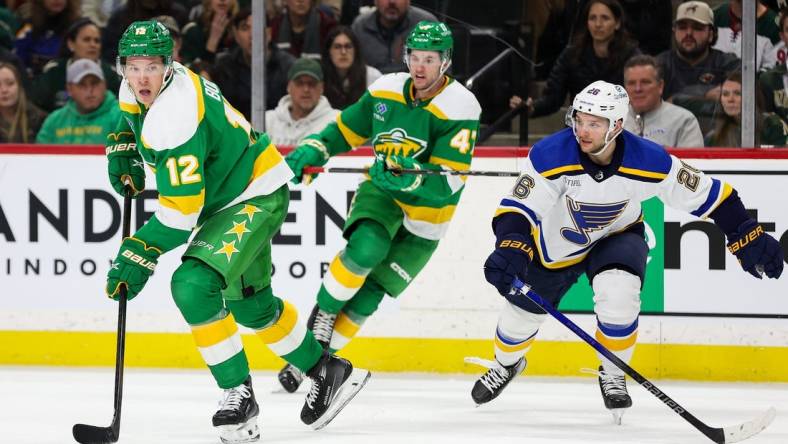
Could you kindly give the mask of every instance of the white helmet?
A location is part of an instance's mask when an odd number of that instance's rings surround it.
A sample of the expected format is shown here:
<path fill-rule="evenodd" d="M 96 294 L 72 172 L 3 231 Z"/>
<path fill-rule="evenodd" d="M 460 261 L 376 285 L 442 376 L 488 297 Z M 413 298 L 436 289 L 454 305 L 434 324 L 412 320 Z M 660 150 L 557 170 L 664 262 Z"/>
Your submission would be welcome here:
<path fill-rule="evenodd" d="M 613 133 L 618 121 L 622 121 L 621 128 L 625 126 L 629 108 L 629 99 L 626 91 L 622 86 L 602 81 L 595 81 L 586 87 L 574 97 L 572 105 L 568 110 L 566 117 L 566 124 L 571 127 L 577 139 L 575 128 L 575 116 L 577 112 L 581 112 L 608 119 L 609 125 L 605 138 L 605 148 L 593 154 L 600 154 L 619 133 Z"/>

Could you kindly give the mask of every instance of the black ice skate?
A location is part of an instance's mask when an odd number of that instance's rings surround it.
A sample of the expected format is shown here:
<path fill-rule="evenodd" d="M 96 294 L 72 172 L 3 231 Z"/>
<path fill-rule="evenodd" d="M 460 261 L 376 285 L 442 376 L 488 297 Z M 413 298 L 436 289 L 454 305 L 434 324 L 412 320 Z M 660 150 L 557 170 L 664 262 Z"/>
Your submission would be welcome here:
<path fill-rule="evenodd" d="M 614 422 L 618 425 L 621 425 L 622 416 L 626 409 L 632 407 L 632 401 L 627 391 L 625 375 L 610 374 L 604 370 L 603 366 L 600 365 L 598 371 L 598 380 L 605 407 L 610 410 L 614 418 Z"/>
<path fill-rule="evenodd" d="M 315 338 L 321 345 L 324 350 L 328 349 L 337 315 L 325 312 L 316 304 L 307 322 L 307 328 L 312 331 Z M 278 375 L 278 379 L 284 390 L 291 394 L 297 391 L 304 378 L 303 373 L 295 367 L 287 363 L 280 371 Z"/>
<path fill-rule="evenodd" d="M 471 395 L 477 406 L 488 402 L 496 398 L 510 382 L 518 375 L 522 373 L 526 366 L 526 360 L 522 358 L 514 364 L 509 366 L 504 366 L 497 361 L 491 361 L 473 357 L 466 357 L 465 362 L 479 365 L 490 369 L 477 380 L 472 389 Z"/>
<path fill-rule="evenodd" d="M 223 397 L 219 404 L 219 407 L 212 420 L 214 427 L 218 430 L 221 441 L 228 444 L 236 444 L 253 442 L 258 440 L 260 436 L 257 420 L 259 409 L 255 399 L 251 383 L 250 375 L 240 386 L 224 390 Z"/>
<path fill-rule="evenodd" d="M 307 376 L 312 380 L 312 385 L 301 412 L 301 418 L 304 423 L 311 426 L 315 430 L 321 429 L 329 423 L 362 388 L 370 377 L 370 372 L 364 369 L 353 368 L 352 364 L 346 360 L 324 352 L 323 356 L 314 367 L 307 372 Z"/>

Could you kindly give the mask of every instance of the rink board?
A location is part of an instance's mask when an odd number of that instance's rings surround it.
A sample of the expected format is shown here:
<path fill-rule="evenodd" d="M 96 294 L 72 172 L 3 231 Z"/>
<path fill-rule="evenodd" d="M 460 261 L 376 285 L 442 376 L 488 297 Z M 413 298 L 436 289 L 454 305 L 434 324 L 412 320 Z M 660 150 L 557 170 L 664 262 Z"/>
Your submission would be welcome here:
<path fill-rule="evenodd" d="M 38 147 L 35 155 L 22 155 L 10 148 L 0 152 L 0 344 L 0 364 L 109 365 L 113 364 L 116 305 L 103 297 L 104 275 L 120 240 L 120 200 L 106 183 L 106 163 L 99 149 L 58 151 Z M 652 314 L 642 316 L 635 364 L 649 375 L 695 379 L 788 381 L 788 320 L 788 279 L 758 281 L 743 273 L 710 224 L 653 202 L 647 215 L 651 251 L 643 311 Z M 396 371 L 476 372 L 461 362 L 464 355 L 492 355 L 491 340 L 501 299 L 483 278 L 480 267 L 493 245 L 489 221 L 500 197 L 512 186 L 512 179 L 472 177 L 447 235 L 430 264 L 398 300 L 388 299 L 346 353 L 374 369 Z M 295 302 L 302 314 L 309 312 L 325 266 L 344 244 L 339 229 L 359 175 L 323 175 L 310 187 L 294 187 L 289 216 L 274 244 L 274 293 Z M 181 318 L 169 295 L 168 276 L 178 263 L 180 249 L 165 255 L 147 287 L 129 306 L 129 366 L 198 367 L 203 365 Z M 788 246 L 788 199 L 784 194 L 788 156 L 774 154 L 765 158 L 706 160 L 688 158 L 692 166 L 719 172 L 714 176 L 731 183 L 771 233 Z M 594 353 L 561 325 L 547 321 L 530 355 L 529 373 L 567 375 L 594 364 Z M 478 150 L 473 169 L 517 171 L 522 162 L 506 150 Z M 247 350 L 255 368 L 275 368 L 281 363 L 250 336 Z M 590 307 L 590 289 L 579 284 L 561 308 L 582 312 Z M 135 229 L 155 208 L 155 191 L 136 205 Z M 369 157 L 349 156 L 331 160 L 334 166 L 362 166 L 369 163 Z M 588 331 L 594 331 L 593 316 L 580 314 L 571 316 Z"/>

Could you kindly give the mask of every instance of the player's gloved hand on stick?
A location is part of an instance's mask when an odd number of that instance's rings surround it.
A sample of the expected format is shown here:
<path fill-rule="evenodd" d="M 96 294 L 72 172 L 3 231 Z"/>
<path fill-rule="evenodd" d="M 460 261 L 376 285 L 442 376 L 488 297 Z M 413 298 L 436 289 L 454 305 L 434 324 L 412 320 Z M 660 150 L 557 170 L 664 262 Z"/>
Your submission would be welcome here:
<path fill-rule="evenodd" d="M 498 239 L 496 243 L 496 248 L 488 257 L 484 265 L 484 271 L 485 279 L 496 288 L 501 295 L 506 295 L 510 293 L 513 283 L 515 277 L 523 281 L 528 266 L 533 259 L 533 249 L 525 235 L 517 233 L 510 233 Z"/>
<path fill-rule="evenodd" d="M 373 182 L 378 186 L 383 189 L 395 191 L 411 191 L 416 188 L 421 184 L 422 179 L 421 175 L 406 173 L 398 173 L 399 170 L 408 169 L 420 169 L 422 168 L 419 162 L 411 158 L 397 155 L 390 155 L 384 160 L 377 159 L 369 170 L 369 174 Z"/>
<path fill-rule="evenodd" d="M 758 279 L 762 279 L 760 268 L 770 278 L 778 279 L 784 268 L 784 255 L 780 243 L 773 237 L 764 231 L 761 225 L 757 223 L 753 218 L 741 224 L 735 233 L 729 235 L 728 250 L 736 256 L 743 269 Z"/>
<path fill-rule="evenodd" d="M 135 197 L 141 193 L 145 187 L 145 177 L 144 164 L 141 157 L 135 150 L 129 149 L 122 151 L 109 151 L 114 147 L 107 147 L 108 173 L 110 182 L 114 190 L 121 195 L 126 195 L 125 187 L 127 183 L 132 193 L 130 197 Z"/>
<path fill-rule="evenodd" d="M 161 252 L 157 248 L 148 246 L 145 242 L 134 237 L 127 237 L 122 243 L 118 255 L 112 264 L 107 277 L 106 292 L 107 296 L 115 300 L 119 300 L 121 284 L 127 287 L 127 299 L 131 300 L 141 291 L 154 270 Z"/>
<path fill-rule="evenodd" d="M 304 168 L 308 166 L 323 166 L 327 161 L 329 157 L 326 148 L 320 141 L 313 139 L 306 139 L 286 156 L 285 160 L 287 164 L 293 172 L 295 176 L 292 180 L 293 183 L 298 184 L 303 180 L 305 184 L 309 184 L 318 174 L 311 174 L 304 176 Z"/>

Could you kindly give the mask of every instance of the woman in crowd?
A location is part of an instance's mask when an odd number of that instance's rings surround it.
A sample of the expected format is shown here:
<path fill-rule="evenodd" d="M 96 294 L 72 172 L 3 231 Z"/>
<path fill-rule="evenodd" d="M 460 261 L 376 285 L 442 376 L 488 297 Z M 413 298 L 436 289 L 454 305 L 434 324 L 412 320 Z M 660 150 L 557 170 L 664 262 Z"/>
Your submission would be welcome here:
<path fill-rule="evenodd" d="M 527 107 L 530 117 L 537 117 L 555 113 L 564 103 L 569 93 L 569 101 L 587 85 L 597 80 L 602 80 L 619 85 L 623 85 L 623 67 L 626 60 L 640 52 L 635 41 L 628 36 L 624 26 L 624 13 L 621 4 L 616 0 L 594 0 L 587 3 L 581 14 L 580 23 L 586 23 L 585 27 L 577 30 L 572 39 L 572 44 L 562 51 L 549 75 L 543 95 L 536 99 L 529 97 L 525 102 L 518 96 L 513 96 L 510 100 L 510 107 L 514 108 L 522 106 Z"/>
<path fill-rule="evenodd" d="M 202 11 L 198 19 L 189 23 L 183 28 L 182 35 L 183 41 L 180 55 L 185 62 L 191 62 L 197 60 L 210 63 L 214 61 L 216 55 L 224 49 L 233 46 L 234 41 L 229 24 L 238 11 L 238 5 L 236 0 L 202 0 Z"/>
<path fill-rule="evenodd" d="M 36 135 L 47 115 L 28 100 L 22 85 L 20 73 L 14 65 L 6 62 L 0 62 L 0 143 L 33 143 Z"/>
<path fill-rule="evenodd" d="M 741 72 L 735 71 L 728 76 L 721 86 L 721 94 L 715 112 L 714 128 L 705 136 L 705 146 L 710 147 L 741 147 L 742 84 Z M 762 114 L 760 103 L 760 96 L 756 95 L 755 146 L 785 146 L 787 130 L 781 119 L 774 113 Z"/>
<path fill-rule="evenodd" d="M 350 28 L 345 26 L 338 26 L 328 34 L 322 50 L 322 60 L 324 75 L 324 94 L 333 108 L 341 110 L 354 103 L 362 96 L 368 86 L 381 76 L 380 71 L 365 64 L 357 38 Z"/>
<path fill-rule="evenodd" d="M 71 25 L 65 35 L 65 44 L 62 49 L 60 57 L 49 62 L 44 68 L 42 74 L 33 79 L 33 88 L 30 92 L 30 99 L 41 108 L 48 112 L 64 106 L 68 98 L 66 90 L 66 71 L 69 64 L 78 59 L 85 58 L 98 62 L 103 71 L 108 90 L 117 95 L 120 84 L 120 78 L 110 64 L 100 60 L 101 48 L 101 35 L 99 27 L 89 18 L 80 18 Z"/>
<path fill-rule="evenodd" d="M 80 16 L 80 0 L 33 0 L 31 4 L 31 15 L 29 20 L 25 22 L 18 32 L 15 44 L 15 51 L 32 76 L 39 74 L 47 62 L 59 55 L 66 31 L 72 22 Z"/>

